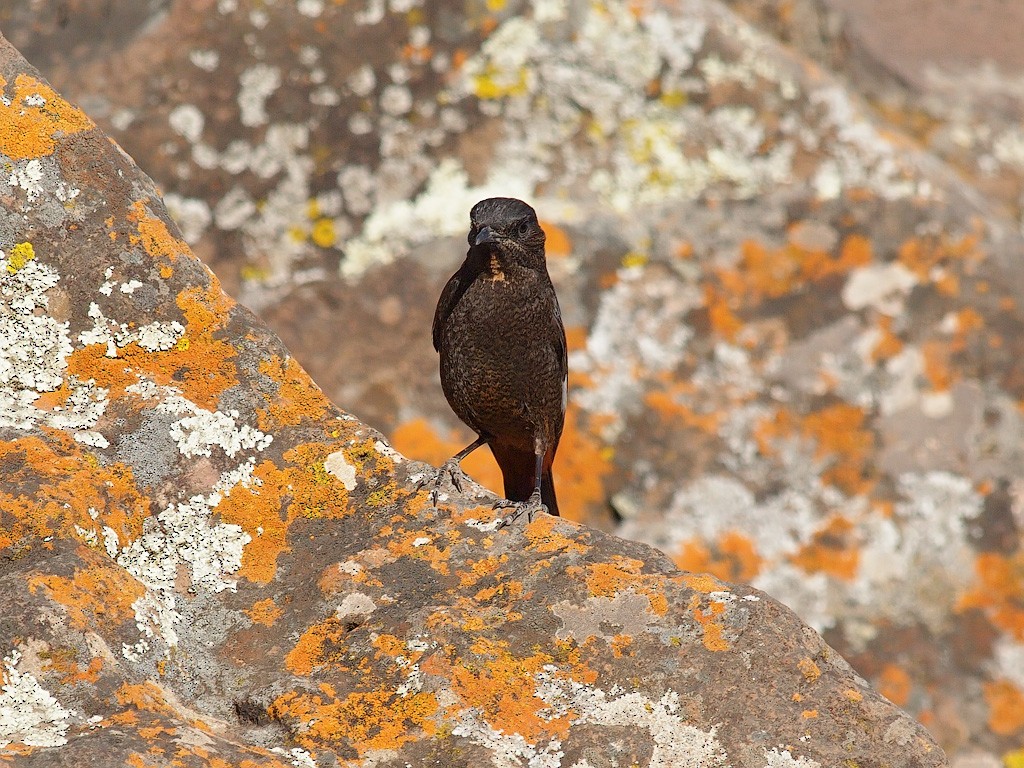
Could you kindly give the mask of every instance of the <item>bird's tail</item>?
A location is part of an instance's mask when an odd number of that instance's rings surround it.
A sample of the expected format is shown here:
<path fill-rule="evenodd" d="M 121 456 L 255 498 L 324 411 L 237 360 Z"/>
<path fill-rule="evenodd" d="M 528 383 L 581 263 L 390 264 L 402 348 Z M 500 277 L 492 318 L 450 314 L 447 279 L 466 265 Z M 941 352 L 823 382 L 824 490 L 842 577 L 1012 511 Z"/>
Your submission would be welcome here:
<path fill-rule="evenodd" d="M 512 448 L 505 445 L 490 443 L 490 447 L 503 476 L 505 497 L 511 501 L 527 501 L 536 487 L 535 467 L 537 461 L 533 453 Z M 550 451 L 544 461 L 541 476 L 541 501 L 547 507 L 550 514 L 559 515 L 551 467 L 554 451 Z"/>
<path fill-rule="evenodd" d="M 556 497 L 552 471 L 550 465 L 542 470 L 541 485 L 541 489 L 542 501 L 548 510 L 549 514 L 559 517 L 559 512 Z"/>

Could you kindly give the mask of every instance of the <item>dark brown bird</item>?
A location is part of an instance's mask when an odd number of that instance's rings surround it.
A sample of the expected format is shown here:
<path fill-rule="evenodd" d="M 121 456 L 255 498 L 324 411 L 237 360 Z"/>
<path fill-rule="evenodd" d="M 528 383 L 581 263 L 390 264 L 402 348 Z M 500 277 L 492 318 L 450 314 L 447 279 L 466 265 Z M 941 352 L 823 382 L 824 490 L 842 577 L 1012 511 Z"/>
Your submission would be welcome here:
<path fill-rule="evenodd" d="M 461 491 L 461 461 L 480 445 L 488 444 L 503 474 L 506 500 L 494 505 L 515 507 L 502 524 L 509 524 L 525 512 L 532 521 L 533 514 L 544 508 L 551 514 L 559 515 L 551 468 L 563 427 L 567 396 L 567 356 L 565 334 L 556 295 L 545 264 L 545 234 L 532 207 L 515 198 L 489 198 L 471 208 L 467 258 L 442 291 L 433 320 L 433 345 L 440 354 L 440 378 L 447 400 L 458 417 L 479 435 L 477 440 L 445 462 L 435 482 L 434 500 L 446 474 Z"/>

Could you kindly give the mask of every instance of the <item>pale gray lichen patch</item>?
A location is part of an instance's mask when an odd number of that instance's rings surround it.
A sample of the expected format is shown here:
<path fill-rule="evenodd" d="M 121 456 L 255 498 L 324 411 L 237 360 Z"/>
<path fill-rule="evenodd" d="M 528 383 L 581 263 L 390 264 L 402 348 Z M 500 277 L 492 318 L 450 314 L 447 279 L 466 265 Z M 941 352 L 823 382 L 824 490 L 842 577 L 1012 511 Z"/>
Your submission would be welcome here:
<path fill-rule="evenodd" d="M 169 505 L 154 518 L 145 519 L 142 536 L 122 548 L 115 542 L 116 562 L 139 580 L 146 588 L 146 593 L 133 604 L 137 625 L 143 635 L 136 644 L 122 648 L 126 657 L 138 661 L 150 646 L 148 638 L 159 637 L 170 651 L 178 642 L 174 626 L 182 620 L 175 607 L 175 584 L 180 566 L 184 566 L 189 574 L 192 588 L 214 593 L 235 588 L 236 580 L 226 577 L 240 568 L 244 547 L 252 538 L 237 525 L 212 522 L 214 509 L 226 493 L 219 491 L 206 496 L 194 496 L 183 502 Z"/>
<path fill-rule="evenodd" d="M 177 633 L 174 628 L 182 619 L 176 608 L 176 583 L 181 567 L 189 574 L 190 589 L 213 593 L 235 588 L 236 580 L 229 577 L 240 568 L 244 548 L 252 539 L 239 525 L 213 522 L 216 508 L 235 488 L 259 486 L 259 480 L 253 476 L 255 457 L 250 455 L 238 464 L 223 471 L 206 494 L 197 494 L 170 504 L 155 516 L 145 519 L 142 536 L 128 543 L 118 542 L 116 532 L 107 544 L 108 553 L 147 588 L 147 593 L 133 605 L 142 637 L 133 645 L 125 645 L 123 651 L 127 658 L 138 660 L 150 649 L 149 639 L 158 636 L 169 649 L 177 644 Z M 272 437 L 246 425 L 237 424 L 237 413 L 213 412 L 200 408 L 183 396 L 178 389 L 141 379 L 126 390 L 147 400 L 159 399 L 152 409 L 156 413 L 178 416 L 189 414 L 170 422 L 166 436 L 176 444 L 179 454 L 186 457 L 212 456 L 214 446 L 229 459 L 241 452 L 259 453 L 270 444 Z"/>
<path fill-rule="evenodd" d="M 607 441 L 614 440 L 624 427 L 626 417 L 641 409 L 643 387 L 660 374 L 673 370 L 685 356 L 693 331 L 685 321 L 686 315 L 703 303 L 699 288 L 667 275 L 651 280 L 643 267 L 627 267 L 619 270 L 617 284 L 601 294 L 601 303 L 584 349 L 572 354 L 569 367 L 586 375 L 591 383 L 576 394 L 575 400 L 586 411 L 604 416 L 607 420 L 602 436 Z"/>
<path fill-rule="evenodd" d="M 628 630 L 631 634 L 642 630 L 646 625 L 658 623 L 658 617 L 652 610 L 650 600 L 647 596 L 627 591 L 618 593 L 613 597 L 588 597 L 583 606 L 577 606 L 567 601 L 561 601 L 550 606 L 552 612 L 563 624 L 556 632 L 556 637 L 561 640 L 570 639 L 582 644 L 594 636 L 609 641 L 616 635 Z M 613 630 L 609 635 L 605 628 Z"/>
<path fill-rule="evenodd" d="M 725 768 L 729 765 L 728 756 L 717 738 L 717 729 L 702 730 L 686 723 L 680 708 L 680 696 L 672 690 L 655 699 L 637 691 L 628 692 L 616 685 L 609 691 L 564 678 L 557 666 L 548 665 L 535 676 L 536 689 L 534 695 L 548 705 L 538 715 L 549 721 L 567 717 L 571 719 L 570 732 L 574 725 L 625 727 L 647 732 L 653 744 L 649 767 L 656 768 L 690 765 L 706 768 Z M 562 740 L 557 737 L 533 744 L 519 733 L 506 731 L 487 722 L 476 709 L 466 709 L 458 715 L 452 733 L 490 751 L 492 764 L 498 768 L 558 768 L 565 757 Z"/>
<path fill-rule="evenodd" d="M 705 731 L 688 724 L 680 710 L 680 695 L 670 689 L 656 700 L 638 691 L 628 692 L 616 685 L 609 691 L 559 677 L 557 667 L 549 665 L 537 675 L 537 696 L 549 706 L 546 717 L 553 719 L 575 714 L 574 723 L 598 726 L 623 726 L 647 731 L 654 745 L 649 764 L 650 768 L 670 768 L 674 766 L 693 765 L 708 768 L 726 768 L 729 764 L 728 756 L 717 738 L 717 727 Z"/>

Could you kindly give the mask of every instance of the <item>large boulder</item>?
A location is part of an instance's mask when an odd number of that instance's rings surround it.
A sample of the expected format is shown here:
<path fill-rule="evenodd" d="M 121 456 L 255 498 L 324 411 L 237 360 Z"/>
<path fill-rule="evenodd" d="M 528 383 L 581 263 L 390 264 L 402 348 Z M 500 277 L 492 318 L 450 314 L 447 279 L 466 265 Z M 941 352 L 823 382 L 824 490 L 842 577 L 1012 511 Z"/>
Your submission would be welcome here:
<path fill-rule="evenodd" d="M 370 766 L 732 766 L 809 768 L 845 765 L 942 766 L 943 753 L 921 726 L 872 689 L 796 614 L 760 591 L 677 569 L 657 550 L 551 517 L 496 531 L 490 495 L 475 487 L 432 508 L 420 484 L 434 469 L 401 456 L 374 430 L 333 406 L 265 325 L 229 298 L 181 238 L 153 184 L 123 151 L 0 39 L 0 165 L 8 183 L 0 200 L 0 346 L 0 604 L 0 764 L 15 766 Z"/>
<path fill-rule="evenodd" d="M 955 763 L 972 767 L 1024 761 L 1024 487 L 1019 478 L 1024 381 L 1021 218 L 1024 164 L 1018 7 L 1001 0 L 923 4 L 916 0 L 668 1 L 450 0 L 39 0 L 0 4 L 0 29 L 156 178 L 184 238 L 242 302 L 257 310 L 332 400 L 382 431 L 397 451 L 436 464 L 472 439 L 443 401 L 429 331 L 433 302 L 463 253 L 468 206 L 487 193 L 522 194 L 537 206 L 549 233 L 549 261 L 570 332 L 570 417 L 555 471 L 565 517 L 653 544 L 684 569 L 751 584 L 790 606 L 874 686 L 929 727 Z M 487 488 L 500 489 L 500 477 L 483 450 L 466 463 Z"/>

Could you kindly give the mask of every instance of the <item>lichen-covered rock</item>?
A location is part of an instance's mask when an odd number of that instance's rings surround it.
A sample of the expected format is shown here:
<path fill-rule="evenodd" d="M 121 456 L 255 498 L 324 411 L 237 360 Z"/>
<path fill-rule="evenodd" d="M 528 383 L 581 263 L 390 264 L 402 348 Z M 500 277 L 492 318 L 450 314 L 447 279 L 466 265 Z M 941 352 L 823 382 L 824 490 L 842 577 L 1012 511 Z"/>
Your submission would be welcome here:
<path fill-rule="evenodd" d="M 378 428 L 407 456 L 438 463 L 469 441 L 441 395 L 428 330 L 438 291 L 462 255 L 468 206 L 484 193 L 524 194 L 542 214 L 571 347 L 570 411 L 556 474 L 564 515 L 659 546 L 679 567 L 753 584 L 792 607 L 878 689 L 919 718 L 962 766 L 1024 762 L 1024 485 L 1020 482 L 1023 325 L 1020 227 L 1024 182 L 1018 6 L 999 0 L 938 4 L 916 18 L 914 0 L 728 0 L 568 2 L 564 0 L 299 0 L 78 0 L 41 2 L 0 4 L 0 27 L 157 179 L 184 238 L 241 299 L 258 309 L 331 399 Z M 84 373 L 68 386 L 75 409 L 40 414 L 14 403 L 28 423 L 76 430 L 89 441 L 97 400 Z M 123 439 L 116 454 L 144 483 L 156 483 L 179 453 L 177 437 L 155 452 Z M 88 317 L 92 340 L 118 334 L 132 350 L 130 319 L 97 302 L 103 317 Z M 180 314 L 144 322 L 146 344 L 179 343 Z M 59 361 L 68 342 L 53 322 L 25 315 L 17 323 L 51 329 L 43 359 Z M 466 465 L 488 487 L 501 488 L 497 470 L 481 450 Z M 21 374 L 34 387 L 64 376 L 48 364 Z M 31 186 L 43 163 L 11 171 L 14 192 Z M 163 410 L 161 425 L 207 415 Z M 15 240 L 14 265 L 37 252 Z M 65 216 L 75 208 L 58 199 L 47 215 Z M 135 298 L 110 281 L 111 300 Z M 14 335 L 18 355 L 36 348 Z"/>
<path fill-rule="evenodd" d="M 233 303 L 182 241 L 152 184 L 122 151 L 0 39 L 0 127 L 0 156 L 10 189 L 0 200 L 1 396 L 0 491 L 0 764 L 15 766 L 406 766 L 835 766 L 840 765 L 943 766 L 946 759 L 922 727 L 873 690 L 795 614 L 760 591 L 677 570 L 658 551 L 545 515 L 529 525 L 496 532 L 489 496 L 450 498 L 434 510 L 417 483 L 432 470 L 399 454 L 377 433 L 333 406 L 256 317 Z M 971 492 L 942 477 L 924 480 L 918 503 L 927 507 L 937 493 L 967 506 Z"/>

